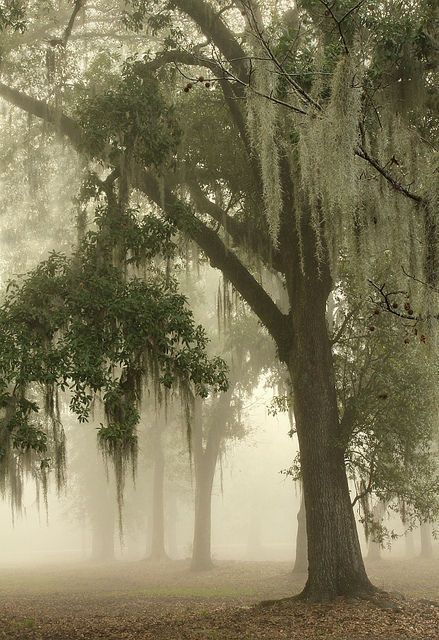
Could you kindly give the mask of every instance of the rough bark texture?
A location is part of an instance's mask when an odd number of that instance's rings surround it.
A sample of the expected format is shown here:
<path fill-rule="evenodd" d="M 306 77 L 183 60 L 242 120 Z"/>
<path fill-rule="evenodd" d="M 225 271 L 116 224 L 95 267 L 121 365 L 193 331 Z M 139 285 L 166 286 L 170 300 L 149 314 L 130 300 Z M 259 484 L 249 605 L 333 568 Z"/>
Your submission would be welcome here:
<path fill-rule="evenodd" d="M 294 573 L 306 573 L 308 569 L 307 533 L 306 532 L 306 517 L 304 497 L 302 492 L 301 504 L 297 516 L 297 523 L 298 523 L 296 539 L 296 547 L 295 562 L 293 570 Z"/>
<path fill-rule="evenodd" d="M 331 288 L 329 276 L 321 265 L 319 278 L 315 263 L 315 244 L 310 231 L 305 244 L 305 275 L 296 272 L 293 286 L 298 302 L 292 318 L 294 331 L 293 348 L 288 363 L 292 383 L 294 402 L 294 412 L 299 443 L 307 528 L 309 570 L 308 579 L 303 594 L 307 599 L 322 601 L 332 599 L 338 595 L 348 595 L 373 592 L 373 587 L 367 577 L 361 552 L 357 530 L 351 503 L 344 459 L 345 446 L 340 428 L 331 345 L 326 322 L 326 301 Z"/>

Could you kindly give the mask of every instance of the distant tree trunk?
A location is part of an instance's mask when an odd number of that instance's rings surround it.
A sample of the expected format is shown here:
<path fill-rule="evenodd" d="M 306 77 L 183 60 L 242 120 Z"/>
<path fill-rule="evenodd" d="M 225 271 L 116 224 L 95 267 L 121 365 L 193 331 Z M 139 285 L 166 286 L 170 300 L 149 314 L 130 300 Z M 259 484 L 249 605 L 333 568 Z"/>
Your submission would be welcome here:
<path fill-rule="evenodd" d="M 371 538 L 369 541 L 368 546 L 367 560 L 372 562 L 376 562 L 381 560 L 382 558 L 381 552 L 382 552 L 381 544 L 380 543 L 375 541 Z"/>
<path fill-rule="evenodd" d="M 371 537 L 368 544 L 368 550 L 367 559 L 370 561 L 377 561 L 381 560 L 382 556 L 382 545 Z M 377 504 L 375 504 L 372 511 L 374 520 L 378 523 L 381 524 L 383 518 L 386 510 L 386 503 L 380 500 Z"/>
<path fill-rule="evenodd" d="M 195 506 L 195 517 L 194 526 L 193 549 L 191 567 L 192 570 L 205 570 L 211 568 L 213 565 L 211 557 L 211 495 L 213 482 L 214 472 L 208 465 L 203 455 L 203 459 L 199 464 L 196 473 Z"/>
<path fill-rule="evenodd" d="M 415 554 L 415 549 L 413 531 L 411 530 L 407 530 L 404 535 L 405 541 L 405 548 L 406 556 L 410 558 L 414 556 Z"/>
<path fill-rule="evenodd" d="M 166 531 L 167 547 L 171 558 L 176 559 L 178 558 L 178 548 L 177 539 L 178 527 L 177 525 L 178 521 L 177 500 L 174 491 L 168 491 L 167 508 Z"/>
<path fill-rule="evenodd" d="M 114 537 L 115 531 L 114 510 L 112 498 L 107 487 L 101 493 L 99 497 L 100 503 L 95 505 L 94 511 L 91 515 L 92 537 L 91 559 L 94 561 L 103 562 L 115 560 L 115 550 Z"/>
<path fill-rule="evenodd" d="M 210 428 L 207 433 L 207 440 L 205 448 L 203 444 L 203 428 L 202 401 L 197 399 L 195 405 L 195 411 L 192 435 L 192 446 L 194 458 L 195 478 L 195 511 L 194 530 L 191 569 L 197 571 L 210 569 L 213 565 L 211 555 L 211 502 L 213 482 L 221 443 L 230 412 L 231 388 L 229 391 L 220 396 Z"/>
<path fill-rule="evenodd" d="M 306 518 L 304 497 L 302 492 L 300 507 L 297 516 L 298 525 L 296 539 L 296 549 L 295 562 L 293 570 L 293 573 L 306 573 L 308 569 L 307 535 L 306 530 Z"/>
<path fill-rule="evenodd" d="M 164 502 L 165 462 L 162 440 L 162 424 L 157 420 L 153 428 L 153 447 L 154 455 L 153 470 L 152 521 L 151 546 L 149 559 L 155 561 L 161 561 L 167 559 L 165 547 L 165 525 Z"/>
<path fill-rule="evenodd" d="M 432 532 L 432 526 L 431 522 L 422 522 L 420 527 L 421 545 L 421 557 L 428 559 L 433 557 Z"/>

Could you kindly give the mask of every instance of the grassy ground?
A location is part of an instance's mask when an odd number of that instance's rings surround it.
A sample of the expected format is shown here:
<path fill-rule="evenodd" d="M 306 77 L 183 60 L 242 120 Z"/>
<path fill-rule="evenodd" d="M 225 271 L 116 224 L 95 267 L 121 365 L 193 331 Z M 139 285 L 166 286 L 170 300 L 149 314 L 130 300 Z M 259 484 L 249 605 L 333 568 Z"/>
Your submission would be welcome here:
<path fill-rule="evenodd" d="M 144 562 L 97 565 L 86 564 L 28 568 L 0 568 L 0 639 L 17 640 L 177 640 L 210 639 L 233 640 L 265 638 L 271 640 L 283 638 L 302 640 L 326 639 L 337 640 L 437 640 L 439 636 L 439 606 L 432 602 L 439 599 L 439 561 L 424 562 L 417 559 L 404 562 L 389 560 L 369 566 L 369 574 L 376 585 L 392 592 L 404 593 L 406 600 L 396 596 L 387 602 L 346 601 L 341 600 L 329 605 L 314 605 L 286 602 L 267 607 L 254 607 L 258 601 L 286 597 L 301 590 L 304 577 L 291 576 L 291 566 L 286 563 L 221 563 L 213 571 L 196 574 L 189 573 L 187 563 L 179 562 L 158 566 Z"/>

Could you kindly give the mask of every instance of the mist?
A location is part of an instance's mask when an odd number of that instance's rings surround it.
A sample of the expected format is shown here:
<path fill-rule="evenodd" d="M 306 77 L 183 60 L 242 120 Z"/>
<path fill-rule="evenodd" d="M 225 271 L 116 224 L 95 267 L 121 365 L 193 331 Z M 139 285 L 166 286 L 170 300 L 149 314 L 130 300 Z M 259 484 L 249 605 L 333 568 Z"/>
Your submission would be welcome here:
<path fill-rule="evenodd" d="M 437 12 L 433 2 L 410 1 L 242 0 L 117 0 L 8 0 L 0 3 L 0 635 L 9 640 L 279 639 L 434 640 L 439 626 L 439 313 L 439 228 L 437 206 Z"/>

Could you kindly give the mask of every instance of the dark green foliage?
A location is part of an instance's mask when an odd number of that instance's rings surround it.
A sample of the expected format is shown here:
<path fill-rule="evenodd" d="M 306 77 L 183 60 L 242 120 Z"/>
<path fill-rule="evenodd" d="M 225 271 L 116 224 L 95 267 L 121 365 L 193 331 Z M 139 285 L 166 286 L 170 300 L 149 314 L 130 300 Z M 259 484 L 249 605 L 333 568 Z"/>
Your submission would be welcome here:
<path fill-rule="evenodd" d="M 158 166 L 166 162 L 175 150 L 180 136 L 179 127 L 171 109 L 164 99 L 159 84 L 156 79 L 149 75 L 138 76 L 136 72 L 136 60 L 130 60 L 123 65 L 121 80 L 116 87 L 108 89 L 103 93 L 85 100 L 77 107 L 77 117 L 85 133 L 86 151 L 95 158 L 101 159 L 106 156 L 113 162 L 118 159 L 120 155 L 128 150 L 129 155 L 142 166 Z"/>
<path fill-rule="evenodd" d="M 439 486 L 438 463 L 434 442 L 437 437 L 437 422 L 436 417 L 437 395 L 436 391 L 437 367 L 428 346 L 424 343 L 425 336 L 420 336 L 415 322 L 401 323 L 393 315 L 382 312 L 369 304 L 360 301 L 347 322 L 334 351 L 343 436 L 348 444 L 345 455 L 349 473 L 355 484 L 366 532 L 379 539 L 385 534 L 374 520 L 372 503 L 379 500 L 398 513 L 407 524 L 415 524 L 420 520 L 435 519 L 439 511 Z M 351 301 L 356 296 L 351 293 Z"/>
<path fill-rule="evenodd" d="M 26 27 L 26 17 L 24 3 L 20 0 L 0 0 L 0 32 L 7 30 L 23 32 Z"/>
<path fill-rule="evenodd" d="M 26 400 L 26 389 L 43 389 L 46 397 L 45 411 L 58 423 L 57 389 L 69 393 L 70 408 L 82 422 L 89 419 L 94 397 L 98 392 L 105 406 L 106 423 L 99 432 L 100 444 L 115 463 L 119 489 L 122 485 L 126 459 L 135 460 L 136 438 L 135 430 L 139 417 L 138 408 L 144 386 L 152 387 L 157 400 L 161 400 L 164 389 L 179 388 L 187 400 L 193 392 L 205 397 L 210 389 L 223 390 L 227 388 L 225 365 L 219 358 L 208 359 L 206 352 L 207 338 L 203 329 L 195 323 L 184 296 L 178 292 L 176 283 L 150 261 L 160 251 L 168 256 L 172 254 L 171 226 L 151 216 L 141 217 L 133 210 L 115 212 L 111 206 L 102 204 L 97 210 L 97 231 L 89 233 L 71 257 L 55 253 L 18 281 L 11 282 L 0 312 L 0 384 L 4 403 L 14 407 L 4 420 L 1 429 L 17 449 L 46 452 L 45 434 L 38 426 L 39 403 Z M 144 266 L 149 272 L 144 278 L 127 275 L 127 267 L 133 263 Z M 117 252 L 125 259 L 113 266 L 112 260 Z"/>

